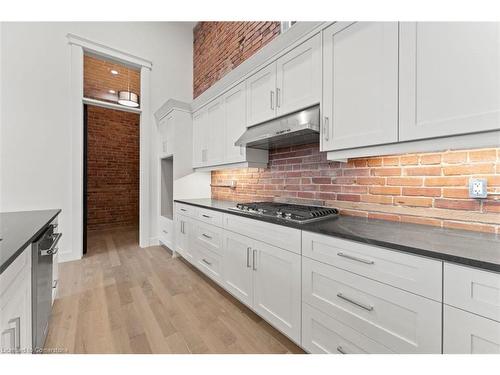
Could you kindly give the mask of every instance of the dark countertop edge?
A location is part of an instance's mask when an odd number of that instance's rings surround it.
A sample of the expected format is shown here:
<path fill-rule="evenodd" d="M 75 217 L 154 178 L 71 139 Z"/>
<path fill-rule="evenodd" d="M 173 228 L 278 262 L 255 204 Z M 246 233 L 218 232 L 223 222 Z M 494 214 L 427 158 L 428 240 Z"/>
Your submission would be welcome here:
<path fill-rule="evenodd" d="M 500 264 L 487 262 L 468 258 L 461 257 L 429 250 L 401 245 L 369 238 L 361 238 L 357 236 L 351 236 L 344 234 L 330 234 L 319 231 L 312 231 L 304 229 L 301 224 L 278 222 L 278 220 L 268 219 L 264 217 L 254 217 L 235 211 L 234 212 L 223 208 L 217 208 L 198 203 L 187 201 L 180 199 L 175 199 L 174 202 L 180 203 L 230 214 L 257 220 L 264 221 L 269 223 L 302 230 L 313 233 L 350 240 L 361 243 L 383 247 L 392 250 L 430 258 L 457 264 L 500 273 Z"/>
<path fill-rule="evenodd" d="M 55 214 L 51 216 L 49 220 L 42 225 L 39 230 L 30 237 L 20 248 L 16 250 L 13 255 L 2 264 L 0 266 L 0 275 L 7 269 L 24 250 L 24 249 L 38 237 L 57 216 L 61 213 L 62 209 L 56 209 Z M 51 210 L 46 210 L 49 211 Z"/>

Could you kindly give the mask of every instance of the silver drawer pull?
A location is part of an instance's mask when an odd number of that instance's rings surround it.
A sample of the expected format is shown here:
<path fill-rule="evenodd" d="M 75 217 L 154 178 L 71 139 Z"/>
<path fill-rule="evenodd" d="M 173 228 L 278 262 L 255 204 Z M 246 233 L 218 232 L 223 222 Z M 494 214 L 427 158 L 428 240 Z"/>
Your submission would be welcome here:
<path fill-rule="evenodd" d="M 366 264 L 374 264 L 374 261 L 361 258 L 350 255 L 345 254 L 341 252 L 337 253 L 338 256 L 352 260 L 360 262 Z"/>
<path fill-rule="evenodd" d="M 374 308 L 373 306 L 367 305 L 361 302 L 356 301 L 350 298 L 345 296 L 341 293 L 338 293 L 337 296 L 338 297 L 348 302 L 364 309 L 368 311 L 372 311 Z"/>
<path fill-rule="evenodd" d="M 168 231 L 164 230 L 162 230 L 163 233 L 168 234 Z"/>
<path fill-rule="evenodd" d="M 179 209 L 184 212 L 188 211 L 187 210 L 183 208 Z"/>
<path fill-rule="evenodd" d="M 343 354 L 347 354 L 347 352 L 342 348 L 343 347 L 339 345 L 336 349 L 339 353 Z"/>
<path fill-rule="evenodd" d="M 206 218 L 211 218 L 211 216 L 203 214 L 202 216 Z"/>
<path fill-rule="evenodd" d="M 54 280 L 53 283 L 53 284 L 52 288 L 55 289 L 57 288 L 58 284 L 58 280 Z"/>
<path fill-rule="evenodd" d="M 210 266 L 212 265 L 212 263 L 203 258 L 202 261 L 206 264 Z"/>
<path fill-rule="evenodd" d="M 205 237 L 205 238 L 212 239 L 212 237 L 204 233 L 201 235 Z"/>

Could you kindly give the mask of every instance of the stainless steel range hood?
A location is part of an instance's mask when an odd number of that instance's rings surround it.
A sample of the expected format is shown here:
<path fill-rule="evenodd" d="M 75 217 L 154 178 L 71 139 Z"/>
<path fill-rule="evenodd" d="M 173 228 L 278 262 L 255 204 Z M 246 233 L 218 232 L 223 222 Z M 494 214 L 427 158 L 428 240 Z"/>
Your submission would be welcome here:
<path fill-rule="evenodd" d="M 248 127 L 244 134 L 235 142 L 235 146 L 241 146 L 265 150 L 295 145 L 319 142 L 320 121 L 319 112 L 319 105 L 266 122 Z"/>

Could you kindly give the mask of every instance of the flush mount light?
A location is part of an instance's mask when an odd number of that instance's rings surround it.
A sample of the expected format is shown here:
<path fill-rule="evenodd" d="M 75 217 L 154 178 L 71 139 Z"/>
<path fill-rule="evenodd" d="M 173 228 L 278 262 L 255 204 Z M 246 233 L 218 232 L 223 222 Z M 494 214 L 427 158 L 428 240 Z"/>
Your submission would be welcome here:
<path fill-rule="evenodd" d="M 119 91 L 118 94 L 118 103 L 125 106 L 132 107 L 137 107 L 139 106 L 138 99 L 138 95 L 132 92 L 128 91 Z"/>
<path fill-rule="evenodd" d="M 114 90 L 109 90 L 108 92 L 111 94 L 115 94 L 117 92 Z"/>
<path fill-rule="evenodd" d="M 119 74 L 117 70 L 111 70 L 110 72 L 112 73 L 110 74 L 117 75 Z"/>

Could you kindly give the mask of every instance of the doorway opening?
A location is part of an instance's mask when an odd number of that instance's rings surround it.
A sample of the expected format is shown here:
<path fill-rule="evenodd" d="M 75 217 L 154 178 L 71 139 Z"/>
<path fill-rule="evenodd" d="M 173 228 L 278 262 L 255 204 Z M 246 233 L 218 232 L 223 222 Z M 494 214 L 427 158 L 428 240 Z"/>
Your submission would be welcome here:
<path fill-rule="evenodd" d="M 140 114 L 118 104 L 119 93 L 127 92 L 136 94 L 140 92 L 140 72 L 124 65 L 90 55 L 84 55 L 84 98 L 93 100 L 91 104 L 84 104 L 83 116 L 84 128 L 83 215 L 83 254 L 92 255 L 97 251 L 110 250 L 113 244 L 102 245 L 111 238 L 126 237 L 129 243 L 139 245 L 139 196 L 140 174 Z"/>

